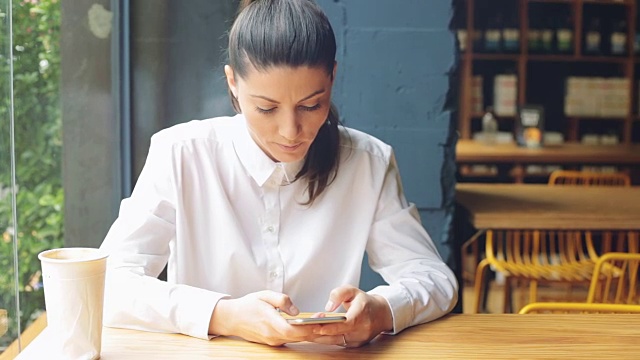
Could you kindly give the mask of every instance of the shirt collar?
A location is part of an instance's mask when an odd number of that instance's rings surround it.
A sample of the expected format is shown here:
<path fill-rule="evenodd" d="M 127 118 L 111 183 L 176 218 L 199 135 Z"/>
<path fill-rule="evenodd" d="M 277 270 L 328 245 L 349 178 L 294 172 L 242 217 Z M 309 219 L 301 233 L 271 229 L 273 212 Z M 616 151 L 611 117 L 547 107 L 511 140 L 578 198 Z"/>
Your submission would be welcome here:
<path fill-rule="evenodd" d="M 286 185 L 292 183 L 304 163 L 304 158 L 298 161 L 289 163 L 275 162 L 267 156 L 261 148 L 256 143 L 250 135 L 246 120 L 242 114 L 239 114 L 234 117 L 236 121 L 240 122 L 242 125 L 238 127 L 238 131 L 233 140 L 234 149 L 244 167 L 257 184 L 261 187 L 271 179 L 274 184 L 281 185 Z"/>

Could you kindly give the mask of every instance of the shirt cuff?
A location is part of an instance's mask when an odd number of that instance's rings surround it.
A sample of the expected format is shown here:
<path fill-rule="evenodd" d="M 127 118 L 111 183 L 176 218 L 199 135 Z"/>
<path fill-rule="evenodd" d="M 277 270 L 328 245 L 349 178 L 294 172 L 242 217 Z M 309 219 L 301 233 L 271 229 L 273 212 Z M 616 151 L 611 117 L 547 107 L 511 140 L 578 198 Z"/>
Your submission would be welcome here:
<path fill-rule="evenodd" d="M 175 303 L 179 304 L 176 310 L 176 322 L 178 324 L 181 333 L 194 337 L 209 340 L 214 336 L 209 335 L 209 325 L 213 311 L 219 300 L 228 296 L 228 295 L 194 287 L 182 285 Z"/>
<path fill-rule="evenodd" d="M 411 325 L 414 318 L 412 302 L 411 299 L 403 289 L 387 285 L 381 285 L 367 292 L 371 295 L 378 295 L 384 298 L 387 302 L 392 312 L 393 324 L 393 330 L 390 332 L 384 332 L 384 334 L 388 334 L 395 335 Z"/>

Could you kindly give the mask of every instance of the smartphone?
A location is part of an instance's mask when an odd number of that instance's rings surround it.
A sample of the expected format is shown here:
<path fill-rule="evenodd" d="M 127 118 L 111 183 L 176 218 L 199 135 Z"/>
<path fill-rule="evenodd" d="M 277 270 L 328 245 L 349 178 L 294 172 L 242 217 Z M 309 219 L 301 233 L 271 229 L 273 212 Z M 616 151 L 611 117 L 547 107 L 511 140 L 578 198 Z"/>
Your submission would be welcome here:
<path fill-rule="evenodd" d="M 287 319 L 287 323 L 294 325 L 320 324 L 337 323 L 346 321 L 346 316 L 325 316 L 327 317 L 311 318 L 293 318 Z"/>
<path fill-rule="evenodd" d="M 331 316 L 319 317 L 310 317 L 310 313 L 305 314 L 301 314 L 297 317 L 293 317 L 285 314 L 283 316 L 289 324 L 296 325 L 321 324 L 337 323 L 346 321 L 346 316 L 343 314 L 332 314 Z"/>

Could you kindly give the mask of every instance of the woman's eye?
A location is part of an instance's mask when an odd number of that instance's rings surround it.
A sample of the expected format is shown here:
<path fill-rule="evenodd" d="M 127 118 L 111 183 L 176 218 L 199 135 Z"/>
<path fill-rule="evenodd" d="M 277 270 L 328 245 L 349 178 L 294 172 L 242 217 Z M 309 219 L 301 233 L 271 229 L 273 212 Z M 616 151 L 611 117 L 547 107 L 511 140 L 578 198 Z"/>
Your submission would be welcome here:
<path fill-rule="evenodd" d="M 258 107 L 256 107 L 256 111 L 263 114 L 269 114 L 274 112 L 276 108 L 275 107 L 267 109 L 262 108 Z"/>
<path fill-rule="evenodd" d="M 310 107 L 308 106 L 300 106 L 300 109 L 304 111 L 314 111 L 319 109 L 320 108 L 320 104 L 316 104 L 316 105 Z"/>

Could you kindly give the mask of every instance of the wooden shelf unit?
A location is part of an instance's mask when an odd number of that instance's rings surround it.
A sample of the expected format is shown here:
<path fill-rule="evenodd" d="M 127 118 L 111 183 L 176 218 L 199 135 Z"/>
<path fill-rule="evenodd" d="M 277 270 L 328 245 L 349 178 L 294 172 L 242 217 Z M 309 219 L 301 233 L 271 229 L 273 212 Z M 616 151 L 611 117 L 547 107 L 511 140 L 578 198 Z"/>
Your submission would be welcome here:
<path fill-rule="evenodd" d="M 462 139 L 472 139 L 472 121 L 480 115 L 471 112 L 471 93 L 472 79 L 474 75 L 474 66 L 478 63 L 486 61 L 512 61 L 516 70 L 517 82 L 517 105 L 525 105 L 527 101 L 527 81 L 528 69 L 532 63 L 542 62 L 559 63 L 612 64 L 621 66 L 623 77 L 629 80 L 629 90 L 630 97 L 628 115 L 624 117 L 596 117 L 564 116 L 567 121 L 567 125 L 564 134 L 567 142 L 579 142 L 579 123 L 585 120 L 594 121 L 598 120 L 622 122 L 621 143 L 628 145 L 632 143 L 634 125 L 640 117 L 636 110 L 638 91 L 636 86 L 635 69 L 636 64 L 640 63 L 640 58 L 634 54 L 634 43 L 635 39 L 637 0 L 614 1 L 608 0 L 512 0 L 518 2 L 519 34 L 519 53 L 486 53 L 474 52 L 472 35 L 474 30 L 475 5 L 481 0 L 466 0 L 466 20 L 467 40 L 464 50 L 461 54 L 461 80 L 458 130 Z M 626 15 L 627 29 L 627 54 L 623 56 L 603 56 L 583 55 L 582 51 L 584 6 L 593 4 L 628 7 L 624 11 Z M 533 4 L 565 4 L 570 7 L 573 15 L 573 54 L 530 54 L 528 50 L 529 8 Z"/>
<path fill-rule="evenodd" d="M 621 145 L 587 145 L 576 143 L 569 143 L 559 146 L 550 146 L 539 148 L 529 148 L 519 147 L 514 144 L 497 144 L 489 145 L 470 140 L 459 140 L 456 146 L 456 158 L 460 174 L 465 177 L 483 178 L 487 180 L 505 178 L 509 178 L 511 182 L 521 183 L 525 182 L 525 178 L 538 178 L 547 176 L 546 170 L 547 166 L 560 166 L 577 170 L 584 166 L 614 166 L 630 175 L 634 185 L 640 185 L 640 144 Z M 494 170 L 491 172 L 473 172 L 473 165 L 484 165 Z M 543 167 L 541 173 L 529 173 L 525 170 L 531 165 Z"/>

